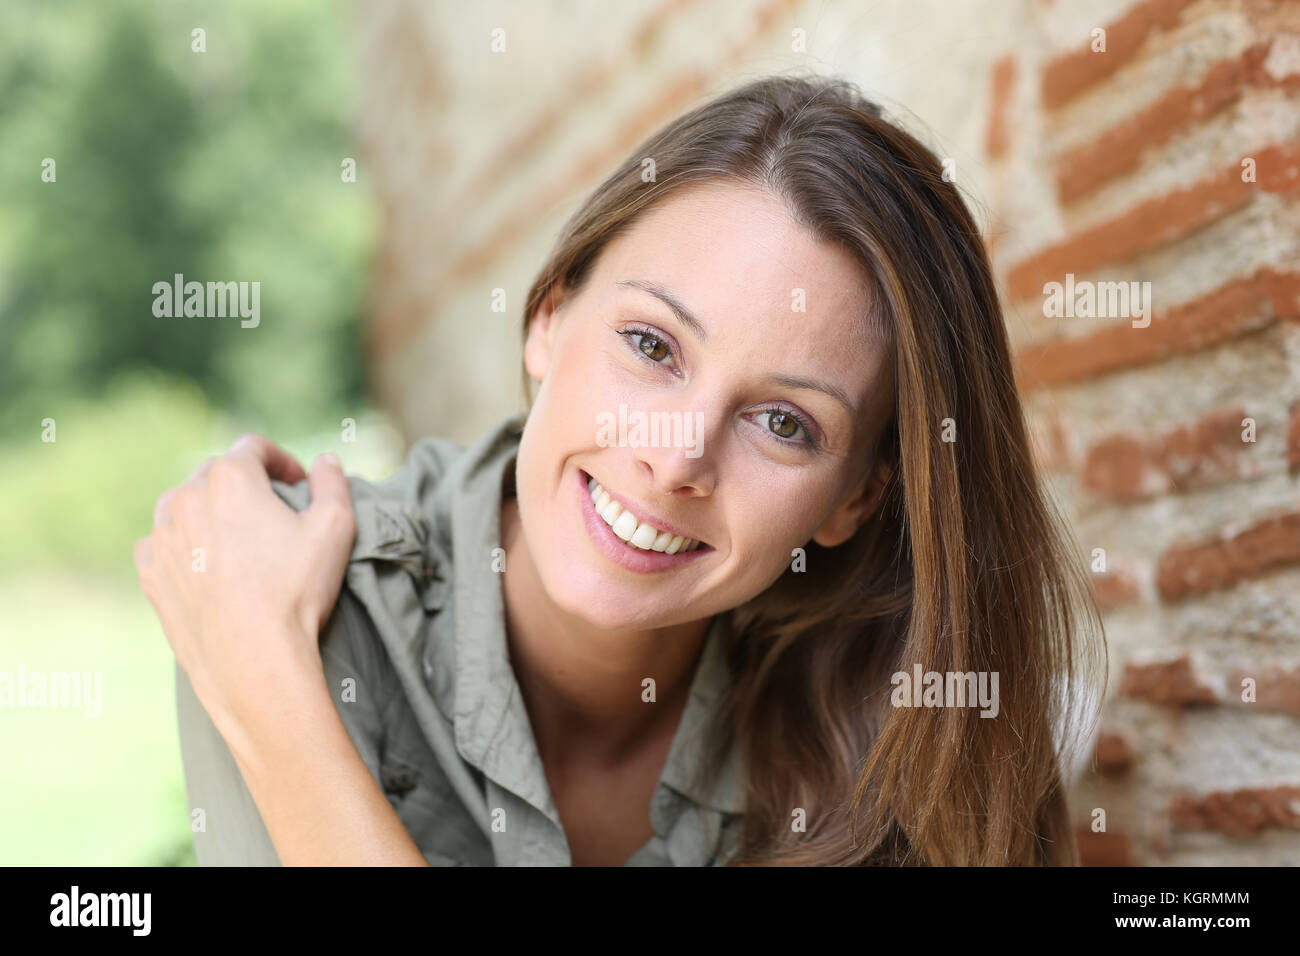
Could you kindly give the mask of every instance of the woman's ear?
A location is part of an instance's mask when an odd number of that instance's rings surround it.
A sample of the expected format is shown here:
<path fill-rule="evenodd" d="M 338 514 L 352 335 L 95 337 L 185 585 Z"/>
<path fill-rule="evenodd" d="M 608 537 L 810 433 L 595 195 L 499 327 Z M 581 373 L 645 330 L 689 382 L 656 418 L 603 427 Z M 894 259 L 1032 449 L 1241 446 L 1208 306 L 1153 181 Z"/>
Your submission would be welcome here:
<path fill-rule="evenodd" d="M 562 283 L 556 282 L 548 292 L 530 320 L 524 347 L 524 363 L 529 376 L 539 383 L 544 380 L 549 368 L 554 337 L 560 318 L 557 313 L 567 295 Z"/>
<path fill-rule="evenodd" d="M 861 526 L 880 506 L 885 489 L 892 474 L 892 465 L 888 460 L 880 459 L 875 464 L 855 493 L 839 506 L 813 535 L 812 540 L 824 547 L 835 547 L 851 538 Z"/>

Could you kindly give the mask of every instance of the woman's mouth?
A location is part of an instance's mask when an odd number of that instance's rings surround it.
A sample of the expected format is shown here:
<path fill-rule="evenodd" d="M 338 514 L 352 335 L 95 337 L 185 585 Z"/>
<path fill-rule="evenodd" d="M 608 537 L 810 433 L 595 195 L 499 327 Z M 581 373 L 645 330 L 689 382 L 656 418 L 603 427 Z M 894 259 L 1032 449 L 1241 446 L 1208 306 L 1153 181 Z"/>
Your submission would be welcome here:
<path fill-rule="evenodd" d="M 598 514 L 620 539 L 641 550 L 651 550 L 668 554 L 693 550 L 700 544 L 698 540 L 662 530 L 650 522 L 639 519 L 610 495 L 593 477 L 588 480 L 588 489 Z"/>
<path fill-rule="evenodd" d="M 696 539 L 676 533 L 640 516 L 617 500 L 593 477 L 579 470 L 581 505 L 590 536 L 600 551 L 616 563 L 630 570 L 648 572 L 668 570 L 696 559 L 714 548 Z"/>

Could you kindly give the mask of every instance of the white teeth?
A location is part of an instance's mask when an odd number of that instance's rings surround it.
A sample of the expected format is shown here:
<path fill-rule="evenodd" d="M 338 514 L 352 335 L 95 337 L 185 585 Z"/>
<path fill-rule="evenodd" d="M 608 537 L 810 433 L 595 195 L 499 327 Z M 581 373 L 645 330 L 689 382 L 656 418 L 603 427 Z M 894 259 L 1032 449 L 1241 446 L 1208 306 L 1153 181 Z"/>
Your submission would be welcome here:
<path fill-rule="evenodd" d="M 638 522 L 635 516 L 631 512 L 623 511 L 618 514 L 617 518 L 611 527 L 616 535 L 626 541 L 630 541 L 634 534 L 638 528 Z"/>
<path fill-rule="evenodd" d="M 651 549 L 654 542 L 659 536 L 657 530 L 652 526 L 643 522 L 636 529 L 629 542 L 635 546 L 644 550 Z"/>
<path fill-rule="evenodd" d="M 641 550 L 650 550 L 670 554 L 697 549 L 700 543 L 694 539 L 685 538 L 660 529 L 647 522 L 639 522 L 635 515 L 625 509 L 605 491 L 595 479 L 591 478 L 588 483 L 588 488 L 595 510 L 621 540 Z"/>

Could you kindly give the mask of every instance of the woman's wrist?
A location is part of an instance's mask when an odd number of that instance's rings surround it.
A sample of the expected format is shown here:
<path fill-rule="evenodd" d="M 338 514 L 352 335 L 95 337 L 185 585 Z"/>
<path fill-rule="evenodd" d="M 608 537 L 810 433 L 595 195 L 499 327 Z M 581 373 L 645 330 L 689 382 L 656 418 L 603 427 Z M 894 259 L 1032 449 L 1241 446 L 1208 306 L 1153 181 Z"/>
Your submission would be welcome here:
<path fill-rule="evenodd" d="M 282 664 L 250 676 L 241 694 L 226 696 L 205 706 L 243 772 L 261 773 L 264 767 L 282 765 L 285 754 L 312 737 L 323 724 L 339 720 L 327 683 L 318 650 L 304 654 L 284 652 L 289 649 L 306 647 L 307 643 L 297 634 L 290 638 L 282 633 L 266 635 L 264 647 L 278 648 Z"/>
<path fill-rule="evenodd" d="M 284 696 L 284 710 L 273 713 L 269 719 L 245 730 L 232 752 L 283 865 L 428 865 L 361 757 L 333 703 L 322 671 L 320 680 L 304 684 L 293 694 Z"/>

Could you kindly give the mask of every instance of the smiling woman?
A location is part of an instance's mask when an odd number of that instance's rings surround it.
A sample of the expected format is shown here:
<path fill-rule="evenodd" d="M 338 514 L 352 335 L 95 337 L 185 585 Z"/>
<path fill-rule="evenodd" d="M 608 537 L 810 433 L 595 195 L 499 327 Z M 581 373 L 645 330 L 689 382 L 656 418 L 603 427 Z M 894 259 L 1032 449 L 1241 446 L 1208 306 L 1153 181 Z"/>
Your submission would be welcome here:
<path fill-rule="evenodd" d="M 1078 709 L 1105 681 L 1104 639 L 1080 555 L 1035 474 L 996 293 L 976 226 L 933 155 L 841 80 L 775 77 L 754 81 L 687 113 L 638 146 L 573 216 L 531 288 L 523 314 L 526 415 L 508 420 L 467 451 L 435 437 L 417 443 L 406 470 L 385 485 L 348 482 L 327 462 L 307 476 L 270 444 L 254 439 L 160 503 L 157 527 L 136 551 L 142 578 L 177 652 L 183 745 L 192 806 L 220 807 L 219 825 L 197 837 L 200 862 L 354 862 L 678 864 L 1072 864 L 1077 858 L 1062 778 L 1096 716 Z M 612 441 L 600 422 L 632 413 L 698 423 L 688 449 L 683 441 Z M 898 702 L 892 674 L 949 674 L 948 696 Z M 203 541 L 238 575 L 188 573 L 190 550 Z M 641 179 L 643 157 L 655 159 L 655 182 Z"/>

